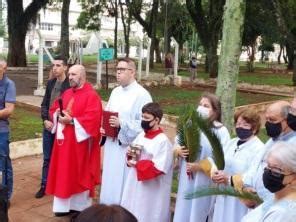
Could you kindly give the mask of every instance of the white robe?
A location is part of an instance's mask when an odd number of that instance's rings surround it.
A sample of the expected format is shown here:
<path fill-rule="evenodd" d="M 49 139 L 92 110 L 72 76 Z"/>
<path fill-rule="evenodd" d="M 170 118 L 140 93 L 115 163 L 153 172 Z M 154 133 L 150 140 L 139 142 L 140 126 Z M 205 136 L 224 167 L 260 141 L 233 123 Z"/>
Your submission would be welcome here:
<path fill-rule="evenodd" d="M 152 179 L 144 181 L 138 181 L 136 169 L 132 168 L 129 170 L 122 198 L 121 205 L 135 215 L 139 222 L 169 222 L 170 216 L 170 199 L 173 165 L 173 152 L 172 145 L 166 135 L 163 132 L 152 139 L 144 138 L 144 132 L 137 137 L 133 143 L 141 145 L 144 147 L 144 151 L 142 151 L 140 159 L 144 160 L 145 159 L 151 160 L 156 168 L 164 173 L 164 174 Z"/>
<path fill-rule="evenodd" d="M 196 187 L 203 186 L 210 186 L 212 183 L 211 179 L 202 172 L 195 173 L 193 180 L 189 180 L 186 171 L 186 161 L 181 159 L 181 161 L 178 190 L 176 203 L 174 217 L 173 222 L 205 222 L 207 217 L 210 216 L 212 210 L 213 204 L 213 197 L 205 197 L 192 199 L 188 200 L 184 198 L 186 194 L 191 193 L 195 191 Z M 212 152 L 209 141 L 202 132 L 200 143 L 202 147 L 200 159 L 204 159 L 212 156 Z M 222 146 L 226 144 L 230 138 L 229 133 L 226 127 L 222 126 L 221 128 L 212 128 L 216 134 L 220 139 Z"/>
<path fill-rule="evenodd" d="M 237 143 L 239 140 L 239 138 L 235 138 L 229 141 L 226 145 L 224 150 L 225 160 L 225 168 L 224 170 L 228 175 L 241 174 L 249 168 L 250 164 L 255 156 L 262 150 L 264 145 L 258 137 L 254 136 L 253 138 L 237 147 Z M 240 221 L 243 216 L 247 213 L 248 209 L 240 200 L 234 197 L 221 195 L 216 197 L 216 199 L 214 211 L 213 222 L 236 222 Z"/>
<path fill-rule="evenodd" d="M 104 147 L 104 153 L 103 166 L 102 181 L 100 197 L 100 203 L 109 204 L 120 204 L 127 170 L 125 160 L 126 150 L 127 146 L 131 143 L 142 130 L 141 123 L 142 107 L 146 104 L 153 101 L 148 91 L 145 89 L 135 81 L 126 87 L 116 87 L 112 92 L 107 105 L 105 109 L 109 111 L 118 112 L 121 128 L 119 132 L 118 139 L 113 140 L 112 138 L 107 137 Z M 118 144 L 120 139 L 121 145 Z"/>
<path fill-rule="evenodd" d="M 262 177 L 266 164 L 264 160 L 267 152 L 277 141 L 284 141 L 289 143 L 296 144 L 296 132 L 292 131 L 283 135 L 281 135 L 277 138 L 275 140 L 271 139 L 268 140 L 262 150 L 256 156 L 250 165 L 249 169 L 244 173 L 242 178 L 245 186 L 249 186 L 255 188 L 255 189 L 257 193 L 264 201 L 273 197 L 273 194 L 270 192 L 264 187 Z"/>
<path fill-rule="evenodd" d="M 258 207 L 255 209 L 249 212 L 241 221 L 242 222 L 295 222 L 296 220 L 296 200 L 290 200 L 284 199 L 286 200 L 275 201 L 271 199 L 266 201 Z"/>

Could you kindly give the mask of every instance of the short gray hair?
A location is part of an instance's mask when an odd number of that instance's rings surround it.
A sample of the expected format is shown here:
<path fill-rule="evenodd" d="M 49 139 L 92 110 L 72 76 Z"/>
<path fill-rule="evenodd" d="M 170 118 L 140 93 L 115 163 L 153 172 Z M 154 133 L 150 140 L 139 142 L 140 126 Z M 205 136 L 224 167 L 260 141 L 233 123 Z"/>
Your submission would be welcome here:
<path fill-rule="evenodd" d="M 284 142 L 282 141 L 278 141 L 273 145 L 269 151 L 268 150 L 267 157 L 272 156 L 276 159 L 286 168 L 290 170 L 295 173 L 296 173 L 296 150 L 295 148 L 296 144 Z"/>
<path fill-rule="evenodd" d="M 287 119 L 288 115 L 289 111 L 290 113 L 291 106 L 283 106 L 281 110 L 281 116 L 286 119 Z"/>

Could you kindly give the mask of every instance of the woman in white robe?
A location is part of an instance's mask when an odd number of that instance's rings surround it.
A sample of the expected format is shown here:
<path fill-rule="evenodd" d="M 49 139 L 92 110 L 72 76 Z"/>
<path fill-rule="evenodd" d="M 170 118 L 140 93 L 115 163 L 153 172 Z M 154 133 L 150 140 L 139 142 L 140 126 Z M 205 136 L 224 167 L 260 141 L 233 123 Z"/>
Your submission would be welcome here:
<path fill-rule="evenodd" d="M 232 180 L 231 175 L 240 174 L 244 173 L 249 167 L 252 161 L 257 154 L 262 150 L 264 145 L 260 139 L 256 135 L 258 134 L 260 127 L 260 116 L 255 110 L 251 109 L 243 109 L 236 112 L 234 120 L 235 120 L 235 124 L 237 137 L 229 141 L 226 145 L 224 149 L 225 163 L 225 167 L 223 171 L 218 171 L 214 172 L 212 178 L 215 183 L 222 184 L 219 186 L 227 185 L 231 186 Z M 221 195 L 216 197 L 216 200 L 214 209 L 213 222 L 236 222 L 240 221 L 243 216 L 247 213 L 248 209 L 240 200 L 234 197 L 230 196 Z"/>
<path fill-rule="evenodd" d="M 186 194 L 194 192 L 196 187 L 203 186 L 210 186 L 212 183 L 210 177 L 203 172 L 198 162 L 200 160 L 202 160 L 212 156 L 212 150 L 209 142 L 205 135 L 201 133 L 200 145 L 202 146 L 201 151 L 200 158 L 195 161 L 197 162 L 190 163 L 186 163 L 185 158 L 189 151 L 178 146 L 175 149 L 175 153 L 180 159 L 180 171 L 178 189 L 173 222 L 206 222 L 207 218 L 211 213 L 213 202 L 213 197 L 205 197 L 189 200 L 184 198 Z M 220 139 L 223 147 L 230 138 L 228 130 L 220 123 L 221 119 L 221 105 L 219 99 L 215 95 L 206 93 L 202 96 L 197 110 L 203 117 L 208 118 L 212 125 L 212 129 Z M 186 171 L 193 172 L 193 179 L 189 178 Z"/>
<path fill-rule="evenodd" d="M 262 176 L 264 185 L 270 192 L 274 193 L 274 197 L 266 201 L 258 207 L 247 214 L 240 222 L 292 222 L 296 221 L 296 153 L 295 144 L 288 143 L 284 142 L 276 142 L 271 148 L 268 153 L 266 158 L 267 166 L 264 170 L 263 176 Z"/>

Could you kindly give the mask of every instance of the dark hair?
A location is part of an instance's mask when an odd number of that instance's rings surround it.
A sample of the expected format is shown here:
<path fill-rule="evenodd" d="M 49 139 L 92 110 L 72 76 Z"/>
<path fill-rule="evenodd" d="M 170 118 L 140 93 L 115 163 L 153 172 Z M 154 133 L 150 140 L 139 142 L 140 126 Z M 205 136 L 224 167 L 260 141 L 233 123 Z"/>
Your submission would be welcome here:
<path fill-rule="evenodd" d="M 117 64 L 116 64 L 117 66 L 119 62 L 126 62 L 129 66 L 135 70 L 136 70 L 136 64 L 134 60 L 128 57 L 124 57 L 122 58 L 118 58 L 117 60 Z"/>
<path fill-rule="evenodd" d="M 127 210 L 124 208 L 118 205 L 112 205 L 108 206 L 104 204 L 96 204 L 82 211 L 75 220 L 75 222 L 137 222 L 137 220 L 135 216 Z"/>
<path fill-rule="evenodd" d="M 63 61 L 63 65 L 66 66 L 67 66 L 67 60 L 61 56 L 60 55 L 56 55 L 54 58 L 54 60 L 62 60 Z"/>
<path fill-rule="evenodd" d="M 147 103 L 147 104 L 143 106 L 142 111 L 142 113 L 147 113 L 159 118 L 159 122 L 161 121 L 163 114 L 163 112 L 159 104 L 158 103 L 150 102 L 152 103 Z"/>
<path fill-rule="evenodd" d="M 206 92 L 202 94 L 201 99 L 204 98 L 208 99 L 212 107 L 213 111 L 213 116 L 209 117 L 209 119 L 210 123 L 214 123 L 212 122 L 217 121 L 221 122 L 221 103 L 218 97 L 212 93 Z"/>
<path fill-rule="evenodd" d="M 261 120 L 260 115 L 259 115 L 257 110 L 256 109 L 246 108 L 245 109 L 237 110 L 239 111 L 235 112 L 234 118 L 234 122 L 237 123 L 238 118 L 240 117 L 245 120 L 245 121 L 251 125 L 251 129 L 255 131 L 254 135 L 257 135 L 260 129 L 261 124 Z"/>

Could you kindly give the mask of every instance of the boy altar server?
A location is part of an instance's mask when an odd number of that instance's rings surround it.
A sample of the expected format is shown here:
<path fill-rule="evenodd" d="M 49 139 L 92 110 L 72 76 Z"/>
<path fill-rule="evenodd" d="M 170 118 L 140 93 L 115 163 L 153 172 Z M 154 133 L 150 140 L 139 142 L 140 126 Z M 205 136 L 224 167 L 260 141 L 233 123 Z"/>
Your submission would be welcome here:
<path fill-rule="evenodd" d="M 121 205 L 127 209 L 136 216 L 139 222 L 168 222 L 170 217 L 169 213 L 172 176 L 173 152 L 172 145 L 169 140 L 160 127 L 160 123 L 163 113 L 160 107 L 157 103 L 147 103 L 142 109 L 142 120 L 141 125 L 144 131 L 138 135 L 131 146 L 127 149 L 127 165 L 132 168 L 129 171 L 123 193 Z M 138 147 L 138 150 L 135 151 L 134 147 Z"/>

